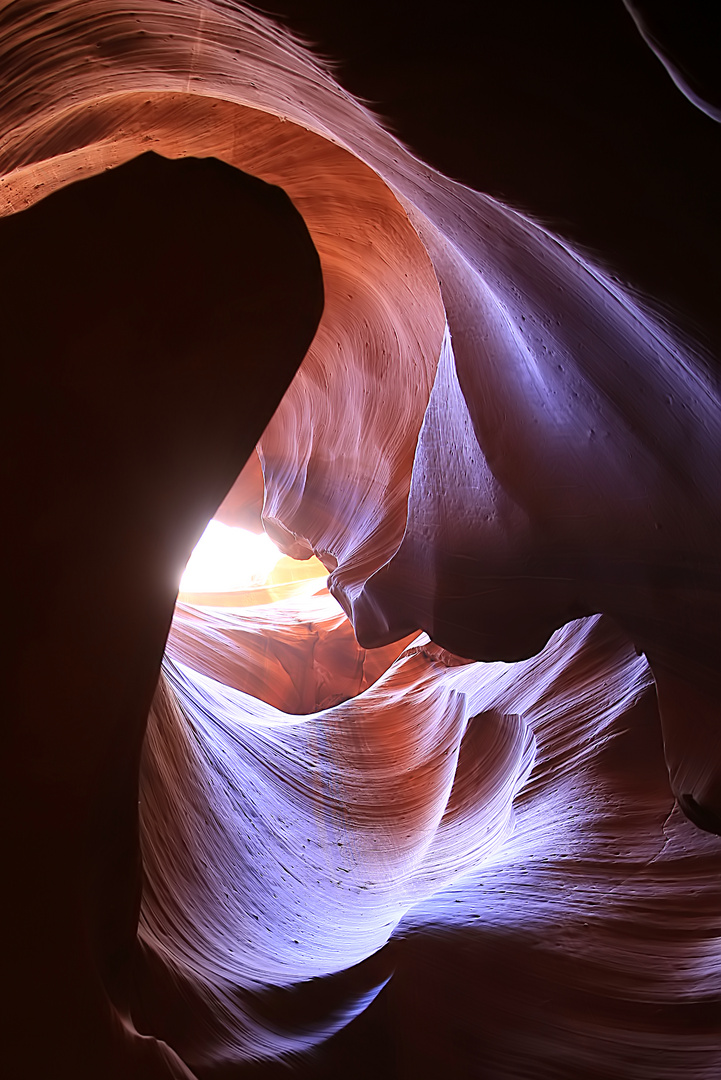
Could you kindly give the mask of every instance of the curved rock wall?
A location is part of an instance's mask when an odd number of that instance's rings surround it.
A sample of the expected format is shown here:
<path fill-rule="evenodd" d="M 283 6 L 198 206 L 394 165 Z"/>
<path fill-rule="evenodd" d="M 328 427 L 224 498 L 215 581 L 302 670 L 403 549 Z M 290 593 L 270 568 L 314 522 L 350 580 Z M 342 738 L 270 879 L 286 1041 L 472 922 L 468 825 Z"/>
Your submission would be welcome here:
<path fill-rule="evenodd" d="M 21 1005 L 12 1013 L 14 1076 L 273 1076 L 291 1057 L 299 1075 L 450 1075 L 712 1079 L 721 1069 L 719 946 L 721 787 L 717 702 L 721 413 L 717 383 L 700 351 L 659 321 L 609 273 L 521 213 L 445 178 L 412 156 L 289 35 L 252 11 L 221 0 L 53 3 L 9 3 L 0 10 L 0 63 L 4 78 L 0 159 L 5 321 L 28 360 L 12 373 L 17 419 L 5 429 L 11 517 L 32 523 L 32 541 L 14 538 L 10 556 L 29 570 L 13 598 L 21 622 L 10 664 L 15 706 L 6 790 L 13 833 L 8 920 L 20 928 L 11 967 Z M 320 559 L 347 620 L 318 579 L 275 606 L 241 595 L 230 609 L 178 605 L 167 637 L 179 567 L 256 444 L 262 477 L 253 456 L 218 513 L 227 521 L 262 522 L 289 556 Z M 56 657 L 34 677 L 38 653 Z"/>

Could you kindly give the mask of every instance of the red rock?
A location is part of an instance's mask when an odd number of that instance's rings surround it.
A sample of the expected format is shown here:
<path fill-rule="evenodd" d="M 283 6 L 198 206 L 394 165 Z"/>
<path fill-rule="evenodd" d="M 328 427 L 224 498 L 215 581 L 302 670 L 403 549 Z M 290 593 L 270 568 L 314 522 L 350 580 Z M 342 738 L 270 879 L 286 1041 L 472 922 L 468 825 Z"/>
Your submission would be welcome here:
<path fill-rule="evenodd" d="M 649 312 L 612 274 L 521 212 L 445 178 L 409 153 L 290 36 L 239 5 L 145 0 L 134 15 L 111 0 L 7 5 L 0 14 L 2 299 L 7 381 L 3 432 L 9 581 L 5 763 L 7 987 L 5 1062 L 13 1076 L 126 1077 L 273 1075 L 291 1053 L 297 1075 L 462 1076 L 713 1080 L 721 1064 L 718 939 L 721 778 L 717 697 L 720 398 L 703 351 Z M 259 590 L 173 608 L 180 571 L 212 513 L 228 523 L 261 527 L 311 574 L 325 568 L 339 611 L 317 578 L 275 580 Z"/>

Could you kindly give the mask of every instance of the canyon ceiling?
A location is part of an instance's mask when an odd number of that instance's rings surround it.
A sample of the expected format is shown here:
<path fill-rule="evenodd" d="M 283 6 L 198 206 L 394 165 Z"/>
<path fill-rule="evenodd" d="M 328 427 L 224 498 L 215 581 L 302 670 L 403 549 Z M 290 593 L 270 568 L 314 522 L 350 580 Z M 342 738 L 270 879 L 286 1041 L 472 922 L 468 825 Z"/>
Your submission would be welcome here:
<path fill-rule="evenodd" d="M 408 4 L 277 3 L 272 17 L 230 0 L 16 0 L 0 5 L 0 292 L 3 314 L 6 607 L 4 799 L 6 940 L 3 1065 L 14 1078 L 421 1077 L 575 1080 L 715 1080 L 721 1072 L 721 729 L 719 718 L 721 475 L 718 82 L 708 56 L 714 20 L 700 33 L 666 3 L 510 5 L 423 12 Z M 183 568 L 210 517 L 269 534 L 286 556 L 265 583 L 208 595 L 177 593 Z"/>

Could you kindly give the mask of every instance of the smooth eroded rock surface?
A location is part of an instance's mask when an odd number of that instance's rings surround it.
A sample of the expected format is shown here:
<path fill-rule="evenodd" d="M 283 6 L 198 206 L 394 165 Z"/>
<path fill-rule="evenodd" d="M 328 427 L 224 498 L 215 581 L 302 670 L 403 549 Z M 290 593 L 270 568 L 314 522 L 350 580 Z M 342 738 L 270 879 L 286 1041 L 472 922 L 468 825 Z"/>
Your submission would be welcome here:
<path fill-rule="evenodd" d="M 547 1077 L 551 1080 L 714 1080 L 720 1074 L 721 744 L 718 703 L 721 476 L 719 386 L 713 360 L 592 258 L 522 212 L 446 178 L 414 157 L 288 33 L 249 9 L 219 1 L 7 3 L 0 12 L 0 280 L 6 380 L 3 444 L 8 623 L 4 792 L 7 956 L 4 1063 L 14 1077 L 123 1078 L 281 1076 Z M 182 567 L 214 512 L 225 522 L 265 530 L 304 569 L 246 591 L 176 597 Z"/>

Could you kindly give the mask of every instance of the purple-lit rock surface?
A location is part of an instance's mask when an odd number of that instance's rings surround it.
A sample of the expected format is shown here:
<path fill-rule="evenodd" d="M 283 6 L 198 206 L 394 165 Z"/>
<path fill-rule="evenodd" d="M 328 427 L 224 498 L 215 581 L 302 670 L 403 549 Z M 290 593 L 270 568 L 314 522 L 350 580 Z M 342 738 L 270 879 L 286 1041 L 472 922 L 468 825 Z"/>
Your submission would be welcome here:
<path fill-rule="evenodd" d="M 10 585 L 5 799 L 8 1028 L 3 1045 L 10 1076 L 100 1078 L 337 1076 L 714 1080 L 721 1074 L 721 723 L 717 699 L 720 634 L 721 407 L 713 363 L 593 259 L 519 211 L 445 177 L 413 156 L 289 34 L 248 9 L 221 1 L 7 3 L 0 11 L 0 238 L 8 381 L 3 440 Z M 307 575 L 283 568 L 268 588 L 175 601 L 181 568 L 214 512 L 225 523 L 265 529 L 288 556 L 311 561 Z"/>

